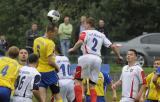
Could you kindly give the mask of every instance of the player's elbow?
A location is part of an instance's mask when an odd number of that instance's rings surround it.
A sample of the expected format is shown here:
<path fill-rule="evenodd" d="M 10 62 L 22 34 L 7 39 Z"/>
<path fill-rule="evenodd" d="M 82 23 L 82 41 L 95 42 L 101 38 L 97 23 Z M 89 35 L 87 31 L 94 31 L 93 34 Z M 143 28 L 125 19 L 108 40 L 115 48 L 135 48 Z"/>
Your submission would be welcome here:
<path fill-rule="evenodd" d="M 116 44 L 112 44 L 110 47 L 112 50 L 117 49 L 117 48 Z"/>

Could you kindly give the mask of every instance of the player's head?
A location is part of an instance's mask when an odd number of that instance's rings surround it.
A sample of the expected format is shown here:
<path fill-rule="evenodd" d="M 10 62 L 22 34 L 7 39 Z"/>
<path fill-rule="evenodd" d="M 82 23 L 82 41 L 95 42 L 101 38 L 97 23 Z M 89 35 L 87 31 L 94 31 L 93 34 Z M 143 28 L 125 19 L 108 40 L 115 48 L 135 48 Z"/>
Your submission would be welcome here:
<path fill-rule="evenodd" d="M 126 58 L 128 62 L 135 62 L 137 59 L 137 51 L 134 49 L 129 49 L 127 53 L 127 54 Z"/>
<path fill-rule="evenodd" d="M 156 57 L 153 64 L 153 67 L 156 68 L 160 67 L 160 57 Z"/>
<path fill-rule="evenodd" d="M 37 67 L 38 65 L 38 56 L 37 55 L 32 53 L 32 54 L 29 55 L 28 59 L 27 63 L 28 61 L 28 65 L 32 65 L 31 64 L 35 66 L 33 67 Z"/>
<path fill-rule="evenodd" d="M 13 59 L 17 58 L 19 54 L 19 48 L 15 46 L 11 46 L 8 50 L 8 56 Z"/>
<path fill-rule="evenodd" d="M 49 23 L 46 28 L 46 36 L 51 39 L 54 37 L 55 34 L 56 36 L 58 29 L 55 23 Z"/>
<path fill-rule="evenodd" d="M 95 26 L 95 22 L 94 18 L 90 17 L 88 19 L 87 17 L 86 24 L 85 28 L 88 29 L 96 27 Z"/>
<path fill-rule="evenodd" d="M 27 61 L 28 55 L 28 51 L 25 49 L 20 49 L 18 58 L 19 58 L 20 61 L 25 62 Z"/>

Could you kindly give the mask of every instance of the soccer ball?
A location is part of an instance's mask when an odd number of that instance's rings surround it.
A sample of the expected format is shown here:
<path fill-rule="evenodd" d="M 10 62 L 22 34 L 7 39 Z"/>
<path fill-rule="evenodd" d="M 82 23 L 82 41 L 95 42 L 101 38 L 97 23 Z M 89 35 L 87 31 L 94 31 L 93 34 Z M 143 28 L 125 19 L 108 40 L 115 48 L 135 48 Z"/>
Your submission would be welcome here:
<path fill-rule="evenodd" d="M 47 15 L 48 19 L 52 22 L 56 22 L 59 21 L 60 17 L 60 15 L 58 11 L 56 10 L 50 10 Z"/>

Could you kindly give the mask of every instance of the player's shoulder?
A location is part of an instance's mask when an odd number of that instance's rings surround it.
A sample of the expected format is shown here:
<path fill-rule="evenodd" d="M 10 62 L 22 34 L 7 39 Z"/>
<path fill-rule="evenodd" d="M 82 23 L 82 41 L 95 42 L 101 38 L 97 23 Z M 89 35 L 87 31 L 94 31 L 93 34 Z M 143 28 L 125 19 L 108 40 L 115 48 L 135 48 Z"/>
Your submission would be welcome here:
<path fill-rule="evenodd" d="M 130 66 L 126 65 L 122 67 L 122 71 L 126 70 L 126 69 Z"/>
<path fill-rule="evenodd" d="M 39 74 L 40 76 L 40 74 L 36 68 L 31 67 L 27 66 L 23 66 L 20 70 L 22 72 L 29 72 L 29 74 L 34 75 L 35 75 Z"/>
<path fill-rule="evenodd" d="M 40 37 L 38 37 L 33 41 L 41 40 L 42 39 L 41 35 Z"/>
<path fill-rule="evenodd" d="M 138 63 L 134 65 L 134 68 L 138 71 L 143 71 L 143 69 Z"/>
<path fill-rule="evenodd" d="M 146 76 L 146 79 L 151 78 L 153 77 L 154 73 L 154 72 L 151 73 Z"/>

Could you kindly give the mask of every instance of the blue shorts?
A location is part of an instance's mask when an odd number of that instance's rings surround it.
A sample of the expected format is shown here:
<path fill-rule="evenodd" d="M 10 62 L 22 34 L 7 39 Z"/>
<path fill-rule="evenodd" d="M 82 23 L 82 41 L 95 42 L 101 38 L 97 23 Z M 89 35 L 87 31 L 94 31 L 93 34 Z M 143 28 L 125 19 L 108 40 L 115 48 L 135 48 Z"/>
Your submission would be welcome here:
<path fill-rule="evenodd" d="M 145 100 L 145 102 L 158 102 L 158 100 Z"/>
<path fill-rule="evenodd" d="M 106 102 L 104 96 L 97 96 L 97 101 L 95 102 Z M 90 96 L 87 95 L 86 98 L 86 102 L 91 102 L 91 100 Z"/>
<path fill-rule="evenodd" d="M 5 87 L 1 87 L 0 85 L 0 102 L 10 102 L 11 89 Z"/>
<path fill-rule="evenodd" d="M 41 81 L 39 85 L 40 87 L 44 87 L 47 88 L 52 85 L 54 84 L 58 84 L 59 77 L 58 76 L 56 72 L 54 71 L 50 71 L 52 72 L 43 72 L 45 73 L 40 72 L 41 76 Z"/>

